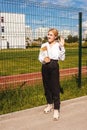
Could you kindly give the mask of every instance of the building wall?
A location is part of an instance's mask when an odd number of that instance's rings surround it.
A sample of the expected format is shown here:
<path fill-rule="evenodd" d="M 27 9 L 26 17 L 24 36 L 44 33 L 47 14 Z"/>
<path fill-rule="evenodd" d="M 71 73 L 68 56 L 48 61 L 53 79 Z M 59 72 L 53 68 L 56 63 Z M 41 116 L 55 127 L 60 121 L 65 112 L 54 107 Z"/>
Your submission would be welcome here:
<path fill-rule="evenodd" d="M 0 49 L 13 48 L 25 48 L 25 16 L 24 14 L 20 14 L 6 13 L 0 13 L 0 31 L 1 29 L 0 34 Z M 2 20 L 3 17 L 3 22 Z"/>

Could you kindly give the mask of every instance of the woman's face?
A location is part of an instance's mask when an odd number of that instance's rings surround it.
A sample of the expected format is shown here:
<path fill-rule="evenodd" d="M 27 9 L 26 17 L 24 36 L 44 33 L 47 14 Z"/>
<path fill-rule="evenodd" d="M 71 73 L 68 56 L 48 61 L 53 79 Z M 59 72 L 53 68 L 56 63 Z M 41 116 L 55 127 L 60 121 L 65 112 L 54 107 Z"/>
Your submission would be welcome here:
<path fill-rule="evenodd" d="M 47 36 L 49 44 L 50 43 L 51 43 L 55 41 L 55 36 L 53 32 L 51 31 L 49 31 Z"/>

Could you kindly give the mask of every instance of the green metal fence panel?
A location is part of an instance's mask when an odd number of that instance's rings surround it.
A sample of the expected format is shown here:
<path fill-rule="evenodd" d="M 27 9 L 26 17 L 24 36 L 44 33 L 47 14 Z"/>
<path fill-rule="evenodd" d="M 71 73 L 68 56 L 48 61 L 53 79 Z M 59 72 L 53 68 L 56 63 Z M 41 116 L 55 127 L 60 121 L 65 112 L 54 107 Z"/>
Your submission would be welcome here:
<path fill-rule="evenodd" d="M 75 85 L 78 86 L 77 80 L 81 86 L 82 85 L 86 82 L 80 79 L 84 77 L 84 75 L 87 79 L 87 10 L 86 10 L 79 8 L 71 8 L 58 5 L 54 4 L 48 4 L 33 2 L 26 0 L 0 0 L 0 100 L 3 101 L 3 102 L 0 103 L 0 114 L 17 110 L 28 108 L 35 106 L 37 106 L 45 103 L 45 99 L 42 93 L 43 93 L 42 83 L 41 78 L 41 64 L 38 59 L 38 58 L 40 47 L 43 43 L 47 41 L 47 33 L 50 27 L 51 28 L 57 28 L 59 32 L 59 35 L 64 37 L 65 41 L 66 56 L 65 61 L 61 62 L 62 61 L 59 61 L 60 69 L 60 80 L 63 87 L 64 85 L 65 92 L 66 94 L 66 88 L 73 85 L 72 90 Z M 82 33 L 79 38 L 79 12 L 82 12 L 83 15 L 82 20 Z M 82 39 L 82 53 L 79 59 L 79 52 L 81 48 L 79 48 L 79 41 L 81 42 Z M 16 96 L 17 100 L 12 101 Z M 79 70 L 78 67 L 81 62 L 81 65 Z M 20 106 L 15 108 L 15 104 Z M 65 98 L 68 100 L 69 96 Z M 81 80 L 78 80 L 78 74 L 79 75 L 79 79 Z M 3 103 L 5 101 L 5 105 L 3 105 Z M 79 61 L 80 58 L 82 62 Z M 72 83 L 74 84 L 70 83 L 70 79 Z M 3 97 L 7 97 L 5 98 L 3 100 Z M 36 102 L 38 99 L 38 103 Z M 63 96 L 62 99 L 64 98 Z M 82 34 L 82 38 L 81 37 Z"/>
<path fill-rule="evenodd" d="M 82 64 L 81 66 L 82 60 L 82 12 L 79 12 L 79 65 L 78 69 L 79 67 L 78 72 L 79 70 L 78 75 L 78 86 L 81 87 L 81 78 L 82 70 L 81 72 L 82 68 Z"/>

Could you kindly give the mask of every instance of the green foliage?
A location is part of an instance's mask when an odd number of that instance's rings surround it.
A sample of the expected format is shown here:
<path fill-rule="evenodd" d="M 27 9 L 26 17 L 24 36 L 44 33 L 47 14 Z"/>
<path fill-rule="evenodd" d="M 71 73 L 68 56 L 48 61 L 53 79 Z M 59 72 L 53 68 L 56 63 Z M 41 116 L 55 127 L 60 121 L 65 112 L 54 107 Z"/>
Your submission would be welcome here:
<path fill-rule="evenodd" d="M 25 87 L 21 88 L 19 85 L 18 88 L 14 89 L 8 89 L 0 92 L 0 114 L 4 114 L 7 113 L 21 110 L 30 108 L 46 104 L 46 100 L 44 95 L 44 91 L 42 85 L 42 83 L 40 83 L 38 84 L 33 86 L 29 86 L 25 85 Z M 59 95 L 61 96 L 61 101 L 74 98 L 82 96 L 87 95 L 87 77 L 84 77 L 82 80 L 82 87 L 80 88 L 77 87 L 76 76 L 69 79 L 61 80 L 61 85 L 64 91 L 64 94 Z"/>
<path fill-rule="evenodd" d="M 74 98 L 87 95 L 87 77 L 83 78 L 82 81 L 82 87 L 80 88 L 76 87 L 78 86 L 77 79 L 77 77 L 75 76 L 76 77 L 72 77 L 72 79 L 68 80 L 70 79 L 67 79 L 63 82 L 61 82 L 61 86 L 62 86 L 64 90 L 64 94 L 62 95 L 61 96 L 61 100 L 65 100 Z"/>
<path fill-rule="evenodd" d="M 73 43 L 67 43 L 66 41 L 65 45 L 66 49 L 67 47 L 71 49 L 72 48 L 77 48 L 79 44 L 77 42 Z"/>
<path fill-rule="evenodd" d="M 68 35 L 67 39 L 64 40 L 68 43 L 74 43 L 78 41 L 78 36 L 76 36 Z"/>
<path fill-rule="evenodd" d="M 10 112 L 16 111 L 29 108 L 40 105 L 40 104 L 44 104 L 45 102 L 45 98 L 42 93 L 43 93 L 43 88 L 41 86 L 35 85 L 37 86 L 26 86 L 25 88 L 21 88 L 19 85 L 17 89 L 11 89 L 5 90 L 0 92 L 0 114 L 5 113 L 3 114 Z"/>
<path fill-rule="evenodd" d="M 87 41 L 83 43 L 82 42 L 82 47 L 85 48 L 87 48 Z"/>
<path fill-rule="evenodd" d="M 45 39 L 42 40 L 42 43 L 44 43 L 48 41 L 47 36 L 43 38 Z"/>

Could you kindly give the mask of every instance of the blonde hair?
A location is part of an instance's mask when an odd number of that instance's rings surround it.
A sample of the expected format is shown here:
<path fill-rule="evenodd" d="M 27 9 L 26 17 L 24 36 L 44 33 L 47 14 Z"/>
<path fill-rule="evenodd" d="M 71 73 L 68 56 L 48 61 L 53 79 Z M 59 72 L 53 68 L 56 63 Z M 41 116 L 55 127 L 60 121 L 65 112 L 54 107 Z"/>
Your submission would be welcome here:
<path fill-rule="evenodd" d="M 48 32 L 52 31 L 56 38 L 57 41 L 58 39 L 58 30 L 54 28 L 51 28 L 51 30 L 50 28 Z"/>

